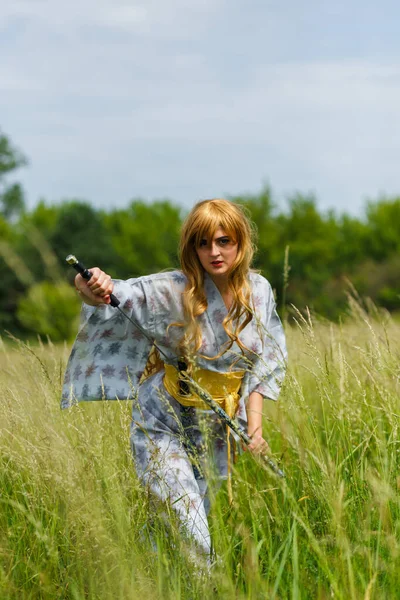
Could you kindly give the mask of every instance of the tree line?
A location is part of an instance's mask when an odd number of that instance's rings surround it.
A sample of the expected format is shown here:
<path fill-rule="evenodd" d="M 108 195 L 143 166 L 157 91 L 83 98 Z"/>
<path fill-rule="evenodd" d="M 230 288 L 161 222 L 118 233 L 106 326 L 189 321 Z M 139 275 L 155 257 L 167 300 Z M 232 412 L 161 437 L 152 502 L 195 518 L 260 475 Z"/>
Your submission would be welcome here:
<path fill-rule="evenodd" d="M 69 339 L 75 333 L 79 302 L 71 284 L 73 277 L 65 263 L 65 255 L 74 253 L 90 266 L 99 266 L 116 278 L 125 279 L 178 266 L 177 249 L 180 227 L 186 211 L 171 200 L 146 201 L 142 199 L 132 199 L 125 208 L 97 209 L 89 202 L 77 199 L 68 199 L 55 203 L 42 200 L 31 210 L 26 209 L 22 187 L 17 183 L 9 184 L 9 175 L 27 163 L 26 159 L 12 144 L 8 137 L 0 133 L 0 277 L 2 284 L 0 299 L 0 330 L 25 336 L 34 334 L 47 335 L 54 340 Z M 346 312 L 348 291 L 351 286 L 357 290 L 358 294 L 391 311 L 400 310 L 400 197 L 380 198 L 366 203 L 364 213 L 358 217 L 333 211 L 320 212 L 315 197 L 299 194 L 292 195 L 285 208 L 277 206 L 268 187 L 264 187 L 258 194 L 233 196 L 229 199 L 245 206 L 258 231 L 258 251 L 253 265 L 270 281 L 276 292 L 280 310 L 285 306 L 288 315 L 293 305 L 302 311 L 307 307 L 325 318 L 337 319 Z"/>

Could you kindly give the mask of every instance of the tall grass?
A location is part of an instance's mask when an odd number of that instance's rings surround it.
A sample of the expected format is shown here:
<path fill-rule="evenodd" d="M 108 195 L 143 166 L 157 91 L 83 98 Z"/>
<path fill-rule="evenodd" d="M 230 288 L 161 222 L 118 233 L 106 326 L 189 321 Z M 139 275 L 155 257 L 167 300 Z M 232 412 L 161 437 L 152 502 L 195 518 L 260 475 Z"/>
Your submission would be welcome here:
<path fill-rule="evenodd" d="M 0 597 L 5 599 L 52 598 L 90 599 L 161 598 L 236 598 L 315 599 L 344 598 L 348 600 L 398 598 L 400 593 L 400 503 L 399 499 L 400 329 L 388 316 L 366 312 L 352 301 L 352 318 L 340 326 L 298 315 L 298 326 L 288 329 L 290 367 L 280 402 L 265 404 L 265 434 L 287 474 L 286 482 L 278 481 L 247 454 L 241 457 L 234 472 L 234 501 L 230 507 L 224 486 L 216 495 L 211 518 L 213 541 L 219 559 L 212 570 L 194 569 L 187 540 L 180 537 L 174 515 L 167 507 L 156 510 L 135 476 L 129 449 L 130 404 L 124 403 L 86 403 L 62 413 L 58 405 L 62 374 L 68 349 L 45 344 L 32 347 L 19 343 L 1 345 L 0 534 Z"/>

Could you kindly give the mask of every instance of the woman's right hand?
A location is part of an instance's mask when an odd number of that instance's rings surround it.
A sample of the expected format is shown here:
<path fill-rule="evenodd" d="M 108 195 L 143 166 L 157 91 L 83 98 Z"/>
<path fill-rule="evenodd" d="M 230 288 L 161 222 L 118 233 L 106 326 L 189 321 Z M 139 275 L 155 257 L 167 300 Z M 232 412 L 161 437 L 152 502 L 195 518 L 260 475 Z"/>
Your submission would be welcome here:
<path fill-rule="evenodd" d="M 110 304 L 110 295 L 113 291 L 114 285 L 110 276 L 96 267 L 87 270 L 93 275 L 89 281 L 86 280 L 78 273 L 75 278 L 75 286 L 83 302 L 92 306 L 96 306 L 102 304 Z"/>

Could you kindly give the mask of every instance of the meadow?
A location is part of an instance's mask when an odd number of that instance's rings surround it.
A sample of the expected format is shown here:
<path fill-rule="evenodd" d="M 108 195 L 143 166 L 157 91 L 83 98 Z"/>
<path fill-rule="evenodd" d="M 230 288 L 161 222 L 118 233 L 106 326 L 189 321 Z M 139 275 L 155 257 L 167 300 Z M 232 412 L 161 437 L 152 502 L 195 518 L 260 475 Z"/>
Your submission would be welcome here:
<path fill-rule="evenodd" d="M 59 409 L 60 387 L 69 347 L 4 339 L 0 346 L 0 599 L 11 599 L 179 599 L 230 598 L 244 599 L 394 599 L 400 597 L 400 449 L 398 435 L 400 408 L 400 326 L 388 314 L 350 300 L 349 316 L 339 324 L 297 314 L 297 324 L 287 328 L 290 361 L 288 374 L 279 403 L 265 403 L 265 432 L 275 459 L 286 472 L 286 480 L 278 480 L 248 454 L 241 456 L 234 471 L 234 500 L 230 506 L 225 486 L 215 495 L 211 518 L 212 535 L 218 559 L 212 569 L 202 570 L 193 566 L 187 541 L 179 533 L 172 509 L 155 510 L 148 493 L 137 481 L 129 448 L 130 403 L 84 403 L 65 412 Z"/>

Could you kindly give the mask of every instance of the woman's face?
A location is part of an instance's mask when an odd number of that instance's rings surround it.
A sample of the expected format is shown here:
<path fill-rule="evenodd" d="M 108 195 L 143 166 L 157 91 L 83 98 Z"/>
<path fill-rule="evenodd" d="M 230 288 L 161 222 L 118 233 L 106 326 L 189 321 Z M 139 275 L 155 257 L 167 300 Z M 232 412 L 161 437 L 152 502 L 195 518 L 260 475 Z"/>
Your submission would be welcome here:
<path fill-rule="evenodd" d="M 238 250 L 238 243 L 221 228 L 215 232 L 213 239 L 202 239 L 199 246 L 195 249 L 201 264 L 205 271 L 212 277 L 218 278 L 226 276 L 229 272 L 236 258 Z"/>

